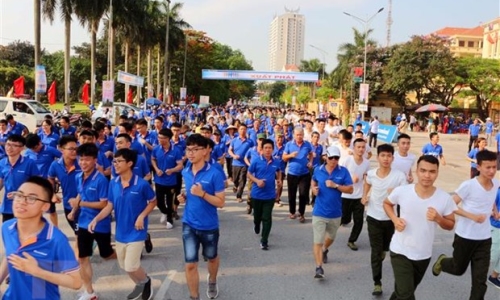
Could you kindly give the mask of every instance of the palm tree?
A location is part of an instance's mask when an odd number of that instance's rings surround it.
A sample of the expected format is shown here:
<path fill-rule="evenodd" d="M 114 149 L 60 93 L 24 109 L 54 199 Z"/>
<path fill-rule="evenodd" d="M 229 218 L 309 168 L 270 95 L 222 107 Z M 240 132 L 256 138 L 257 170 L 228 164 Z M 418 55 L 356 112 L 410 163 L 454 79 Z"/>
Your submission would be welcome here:
<path fill-rule="evenodd" d="M 59 1 L 59 6 L 61 17 L 65 24 L 65 36 L 64 77 L 64 101 L 66 106 L 69 102 L 70 72 L 70 62 L 71 32 L 71 28 L 72 16 L 73 12 L 74 0 L 45 0 L 43 3 L 42 12 L 43 16 L 50 21 L 51 25 L 52 24 L 57 6 L 57 2 Z"/>
<path fill-rule="evenodd" d="M 40 64 L 41 48 L 41 5 L 40 0 L 34 0 L 34 11 L 35 37 L 34 46 L 35 50 L 34 57 L 35 57 L 34 62 L 35 60 L 35 67 Z M 35 100 L 39 100 L 39 96 L 35 88 Z"/>
<path fill-rule="evenodd" d="M 87 26 L 91 34 L 91 79 L 90 77 L 91 85 L 91 90 L 90 101 L 93 105 L 95 98 L 95 92 L 96 80 L 95 76 L 96 62 L 96 42 L 99 24 L 102 18 L 109 7 L 109 2 L 102 0 L 75 0 L 74 11 L 78 18 L 82 26 Z"/>

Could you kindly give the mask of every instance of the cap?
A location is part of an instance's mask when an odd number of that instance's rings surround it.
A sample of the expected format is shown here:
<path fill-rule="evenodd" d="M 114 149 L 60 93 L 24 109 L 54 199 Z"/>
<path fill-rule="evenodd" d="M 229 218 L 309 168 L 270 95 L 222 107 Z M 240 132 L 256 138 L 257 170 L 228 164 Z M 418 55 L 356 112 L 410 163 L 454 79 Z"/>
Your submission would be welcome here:
<path fill-rule="evenodd" d="M 221 131 L 217 129 L 213 132 L 213 135 L 221 135 Z"/>
<path fill-rule="evenodd" d="M 341 156 L 340 149 L 336 146 L 330 146 L 329 148 L 328 146 L 326 153 L 325 153 L 327 157 L 339 157 Z"/>
<path fill-rule="evenodd" d="M 258 134 L 257 135 L 257 139 L 265 139 L 266 138 L 266 134 L 264 133 L 260 133 Z"/>
<path fill-rule="evenodd" d="M 283 132 L 280 131 L 280 132 L 275 133 L 275 137 L 281 137 L 279 136 L 283 137 L 284 136 Z"/>
<path fill-rule="evenodd" d="M 487 117 L 486 120 L 491 120 L 491 118 L 489 117 Z"/>
<path fill-rule="evenodd" d="M 233 125 L 228 126 L 225 130 L 225 132 L 227 132 L 232 129 L 233 130 L 237 130 L 237 127 Z"/>
<path fill-rule="evenodd" d="M 202 130 L 206 130 L 212 132 L 212 128 L 211 125 L 207 124 L 205 125 L 200 129 Z"/>

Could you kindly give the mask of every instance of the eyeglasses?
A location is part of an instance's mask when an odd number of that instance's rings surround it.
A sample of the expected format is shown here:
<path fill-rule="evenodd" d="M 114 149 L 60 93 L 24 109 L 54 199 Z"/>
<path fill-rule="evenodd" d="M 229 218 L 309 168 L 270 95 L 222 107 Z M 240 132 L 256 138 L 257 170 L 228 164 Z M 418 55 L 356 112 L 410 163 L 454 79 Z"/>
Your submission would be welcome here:
<path fill-rule="evenodd" d="M 194 153 L 200 150 L 207 149 L 205 148 L 197 147 L 199 148 L 186 148 L 186 153 Z"/>
<path fill-rule="evenodd" d="M 63 148 L 64 150 L 73 151 L 77 151 L 77 148 Z"/>
<path fill-rule="evenodd" d="M 24 145 L 10 143 L 6 143 L 5 146 L 6 148 L 17 147 L 17 148 L 24 147 Z"/>
<path fill-rule="evenodd" d="M 332 156 L 327 158 L 329 159 L 327 160 L 333 160 L 331 159 L 339 160 L 339 156 Z"/>
<path fill-rule="evenodd" d="M 46 203 L 50 203 L 50 201 L 39 198 L 33 195 L 29 195 L 25 196 L 22 192 L 18 191 L 14 192 L 12 192 L 13 198 L 14 201 L 19 202 L 24 202 L 30 205 L 32 205 L 37 201 L 43 202 Z"/>
<path fill-rule="evenodd" d="M 127 161 L 124 159 L 115 159 L 111 162 L 114 164 L 118 164 Z"/>

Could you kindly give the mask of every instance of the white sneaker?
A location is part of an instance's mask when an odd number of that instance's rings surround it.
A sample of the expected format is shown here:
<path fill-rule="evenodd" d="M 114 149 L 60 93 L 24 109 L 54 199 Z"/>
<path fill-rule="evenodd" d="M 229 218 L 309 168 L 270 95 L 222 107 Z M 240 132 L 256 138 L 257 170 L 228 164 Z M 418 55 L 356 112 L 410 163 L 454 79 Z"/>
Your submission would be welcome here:
<path fill-rule="evenodd" d="M 98 300 L 98 297 L 95 292 L 91 293 L 91 294 L 86 291 L 83 291 L 80 295 L 79 293 L 80 298 L 79 296 L 78 300 Z"/>
<path fill-rule="evenodd" d="M 174 227 L 172 223 L 168 222 L 166 224 L 166 229 L 172 229 Z"/>
<path fill-rule="evenodd" d="M 160 223 L 163 224 L 165 224 L 167 220 L 167 216 L 166 214 L 162 214 L 160 219 Z"/>

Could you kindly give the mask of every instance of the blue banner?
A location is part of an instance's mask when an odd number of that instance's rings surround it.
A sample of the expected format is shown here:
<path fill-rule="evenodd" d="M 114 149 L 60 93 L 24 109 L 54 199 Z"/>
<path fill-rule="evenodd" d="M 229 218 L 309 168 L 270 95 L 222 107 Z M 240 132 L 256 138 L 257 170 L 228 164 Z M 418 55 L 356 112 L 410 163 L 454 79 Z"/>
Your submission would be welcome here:
<path fill-rule="evenodd" d="M 397 137 L 398 135 L 397 126 L 391 125 L 379 124 L 378 134 L 376 139 L 386 143 L 393 143 Z M 364 134 L 365 135 L 369 135 L 370 130 L 369 126 L 369 122 L 363 121 L 357 122 L 362 124 L 362 130 Z"/>
<path fill-rule="evenodd" d="M 316 82 L 319 80 L 319 76 L 317 72 L 278 72 L 258 71 L 236 70 L 214 70 L 202 69 L 202 79 L 209 80 L 240 80 L 263 81 L 276 81 L 299 82 Z"/>
<path fill-rule="evenodd" d="M 129 84 L 129 85 L 142 87 L 144 84 L 144 77 L 137 76 L 132 74 L 121 71 L 118 71 L 117 81 L 124 84 Z"/>

